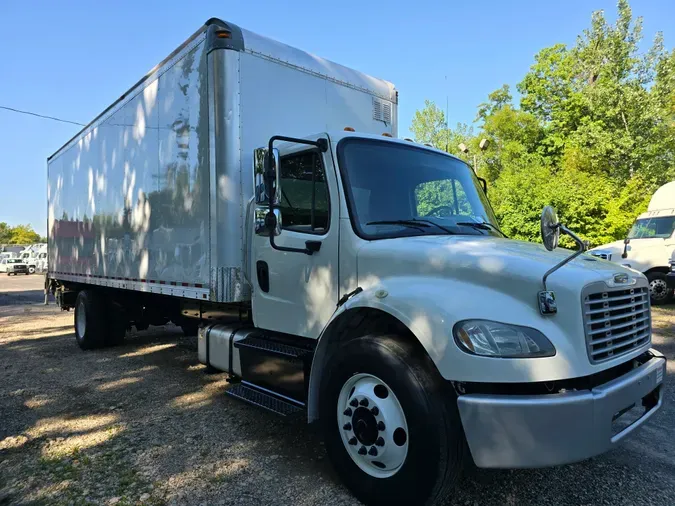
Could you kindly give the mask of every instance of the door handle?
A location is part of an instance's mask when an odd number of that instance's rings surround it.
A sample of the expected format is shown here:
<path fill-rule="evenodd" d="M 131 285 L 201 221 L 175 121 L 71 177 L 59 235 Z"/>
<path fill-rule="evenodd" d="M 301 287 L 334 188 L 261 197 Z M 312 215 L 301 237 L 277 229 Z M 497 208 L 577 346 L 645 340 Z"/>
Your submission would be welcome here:
<path fill-rule="evenodd" d="M 323 244 L 319 241 L 310 240 L 305 242 L 306 249 L 309 255 L 311 255 L 316 252 L 319 252 L 321 248 L 321 244 Z"/>

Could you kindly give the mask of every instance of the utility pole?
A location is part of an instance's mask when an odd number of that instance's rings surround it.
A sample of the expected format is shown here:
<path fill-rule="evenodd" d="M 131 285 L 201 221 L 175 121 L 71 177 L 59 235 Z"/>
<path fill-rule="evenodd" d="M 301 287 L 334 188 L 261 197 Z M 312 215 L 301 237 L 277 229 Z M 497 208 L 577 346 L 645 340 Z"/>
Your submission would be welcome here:
<path fill-rule="evenodd" d="M 449 153 L 449 96 L 447 90 L 447 75 L 445 76 L 446 92 L 446 113 L 445 117 L 446 121 L 446 147 L 445 151 Z"/>

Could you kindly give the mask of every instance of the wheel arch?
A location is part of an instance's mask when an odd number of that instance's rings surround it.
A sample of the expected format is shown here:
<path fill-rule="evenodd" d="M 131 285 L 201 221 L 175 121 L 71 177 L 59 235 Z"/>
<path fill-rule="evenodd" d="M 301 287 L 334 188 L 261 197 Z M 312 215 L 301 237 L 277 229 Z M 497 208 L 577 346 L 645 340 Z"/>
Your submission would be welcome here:
<path fill-rule="evenodd" d="M 319 419 L 319 404 L 322 378 L 324 370 L 332 351 L 341 343 L 370 334 L 395 334 L 407 338 L 418 346 L 421 352 L 427 353 L 419 339 L 408 326 L 396 315 L 387 309 L 356 305 L 346 309 L 335 316 L 329 323 L 321 335 L 317 344 L 311 366 L 308 392 L 307 407 L 308 423 Z"/>
<path fill-rule="evenodd" d="M 667 266 L 656 266 L 658 267 L 653 267 L 644 272 L 645 276 L 647 276 L 650 274 L 658 272 L 661 273 L 667 274 L 671 271 L 669 267 Z"/>

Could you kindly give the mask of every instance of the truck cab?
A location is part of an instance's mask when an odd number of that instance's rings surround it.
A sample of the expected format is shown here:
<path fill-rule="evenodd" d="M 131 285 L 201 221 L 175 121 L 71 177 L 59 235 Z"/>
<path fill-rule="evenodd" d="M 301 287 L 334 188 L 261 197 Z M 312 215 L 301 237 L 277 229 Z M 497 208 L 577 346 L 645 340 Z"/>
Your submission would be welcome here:
<path fill-rule="evenodd" d="M 308 339 L 314 348 L 297 385 L 291 386 L 287 369 L 278 369 L 285 381 L 260 374 L 261 361 L 251 357 L 251 346 L 263 347 L 250 329 L 216 338 L 217 345 L 209 344 L 209 326 L 200 331 L 200 358 L 210 364 L 216 347 L 216 368 L 231 368 L 245 379 L 234 394 L 250 401 L 252 393 L 276 392 L 290 404 L 306 408 L 309 421 L 320 420 L 327 432 L 327 449 L 335 462 L 352 462 L 361 472 L 358 479 L 343 471 L 353 490 L 368 482 L 382 493 L 377 480 L 395 476 L 414 452 L 408 442 L 425 439 L 425 430 L 439 435 L 430 423 L 434 416 L 445 416 L 463 430 L 461 439 L 449 438 L 449 447 L 456 456 L 466 449 L 478 466 L 495 468 L 554 466 L 596 455 L 612 447 L 660 409 L 665 358 L 651 347 L 649 285 L 645 275 L 583 253 L 583 241 L 570 232 L 581 248 L 577 251 L 548 251 L 543 246 L 509 239 L 500 231 L 483 185 L 471 168 L 458 158 L 429 147 L 388 137 L 346 131 L 316 135 L 303 139 L 282 138 L 275 148 L 274 139 L 254 157 L 262 162 L 255 168 L 257 192 L 248 207 L 252 224 L 247 278 L 252 283 L 252 320 L 257 328 Z M 451 413 L 411 400 L 425 381 L 445 391 Z M 558 242 L 549 236 L 567 228 L 542 216 L 543 241 L 553 250 Z M 636 409 L 628 423 L 624 414 Z M 439 450 L 420 445 L 434 455 Z"/>
<path fill-rule="evenodd" d="M 652 304 L 663 304 L 669 302 L 673 296 L 673 287 L 668 284 L 667 276 L 670 271 L 669 263 L 671 256 L 675 249 L 675 210 L 672 206 L 675 201 L 675 181 L 664 185 L 657 190 L 652 197 L 647 211 L 639 215 L 624 240 L 611 243 L 594 248 L 589 252 L 596 257 L 611 261 L 643 273 L 647 276 L 650 284 L 650 296 Z"/>

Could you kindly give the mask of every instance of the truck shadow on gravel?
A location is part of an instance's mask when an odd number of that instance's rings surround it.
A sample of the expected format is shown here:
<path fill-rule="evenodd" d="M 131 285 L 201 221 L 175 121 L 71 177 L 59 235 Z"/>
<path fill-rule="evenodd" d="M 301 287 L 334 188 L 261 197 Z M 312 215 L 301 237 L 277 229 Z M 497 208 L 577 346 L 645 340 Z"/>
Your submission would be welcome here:
<path fill-rule="evenodd" d="M 130 332 L 124 346 L 89 352 L 79 350 L 70 331 L 42 338 L 39 330 L 22 331 L 11 339 L 0 339 L 0 486 L 0 502 L 14 503 L 61 504 L 300 504 L 358 504 L 338 482 L 315 428 L 307 426 L 303 420 L 288 421 L 223 396 L 229 385 L 225 374 L 207 374 L 196 358 L 196 337 L 183 337 L 177 328 L 168 326 L 141 332 Z M 672 408 L 666 406 L 655 422 L 640 432 L 632 440 L 606 455 L 574 465 L 542 470 L 494 471 L 470 469 L 447 504 L 637 504 L 647 498 L 665 504 L 673 497 L 675 469 L 672 457 L 673 445 Z M 671 359 L 675 351 L 672 338 L 658 346 Z M 55 325 L 41 329 L 52 333 L 68 327 Z"/>

